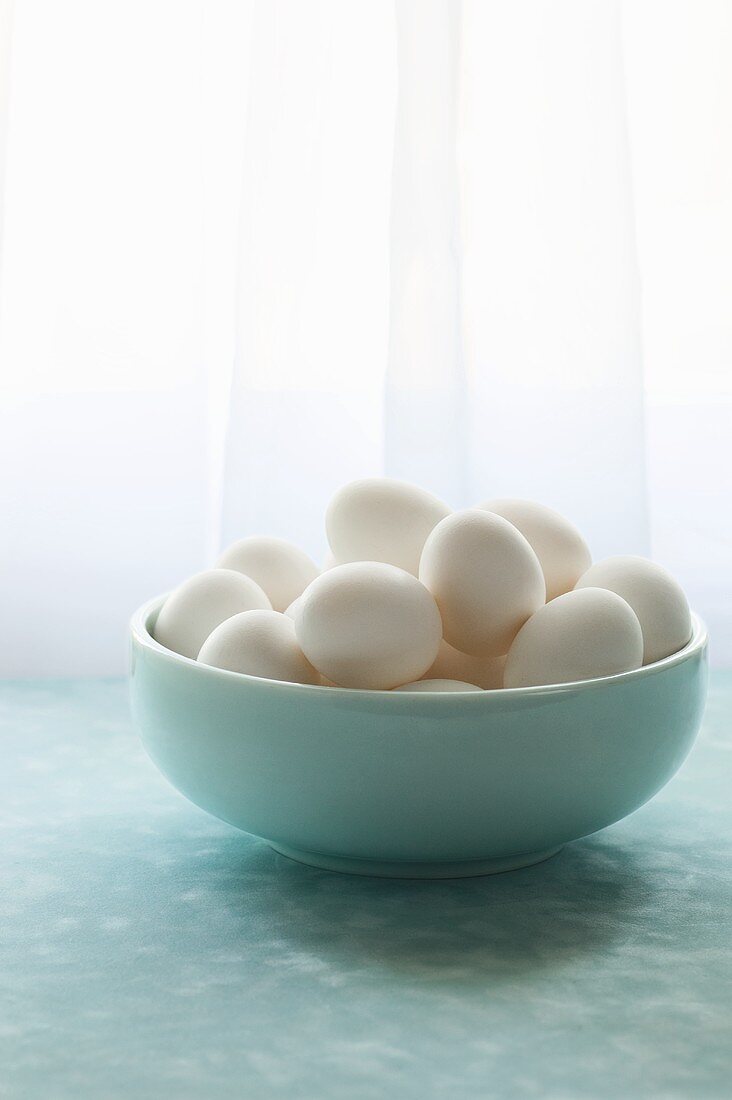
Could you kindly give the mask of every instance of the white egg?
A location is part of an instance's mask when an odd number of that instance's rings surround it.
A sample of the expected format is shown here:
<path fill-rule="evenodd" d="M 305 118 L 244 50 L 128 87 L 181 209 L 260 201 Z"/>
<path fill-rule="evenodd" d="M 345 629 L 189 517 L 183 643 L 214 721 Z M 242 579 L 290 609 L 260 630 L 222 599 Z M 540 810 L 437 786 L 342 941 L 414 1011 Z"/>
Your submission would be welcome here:
<path fill-rule="evenodd" d="M 577 591 L 589 586 L 607 589 L 618 594 L 631 606 L 639 620 L 644 640 L 644 664 L 652 663 L 672 654 L 685 646 L 691 636 L 692 628 L 690 612 L 686 596 L 677 581 L 660 565 L 639 556 L 618 556 L 605 559 L 592 565 L 577 583 Z"/>
<path fill-rule="evenodd" d="M 388 689 L 419 678 L 433 662 L 437 654 L 442 631 L 439 612 L 433 598 L 416 578 L 407 572 L 385 563 L 359 562 L 337 566 L 315 579 L 302 595 L 296 612 L 295 623 L 298 639 L 305 655 L 323 676 L 340 686 L 373 689 Z"/>
<path fill-rule="evenodd" d="M 436 660 L 424 675 L 423 680 L 449 680 L 467 682 L 478 686 L 482 689 L 500 689 L 503 685 L 503 670 L 506 656 L 488 658 L 472 656 L 458 651 L 442 639 Z"/>
<path fill-rule="evenodd" d="M 394 692 L 419 692 L 423 693 L 434 692 L 477 692 L 482 690 L 478 685 L 451 679 L 423 679 L 394 688 Z"/>
<path fill-rule="evenodd" d="M 284 615 L 272 610 L 251 610 L 234 616 L 221 623 L 204 642 L 198 657 L 200 663 L 235 672 L 287 682 L 316 685 L 321 683 L 321 676 L 306 659 L 298 643 L 293 621 Z"/>
<path fill-rule="evenodd" d="M 564 517 L 552 509 L 533 501 L 517 499 L 497 499 L 482 504 L 478 507 L 503 517 L 515 526 L 527 540 L 537 555 L 544 574 L 547 601 L 574 588 L 578 580 L 591 564 L 592 558 L 588 547 L 578 530 Z"/>
<path fill-rule="evenodd" d="M 442 520 L 427 538 L 422 554 L 419 573 L 420 579 L 435 598 L 442 618 L 444 637 L 449 644 L 462 652 L 484 657 L 496 657 L 506 653 L 520 627 L 545 601 L 545 582 L 538 558 L 523 535 L 505 519 L 487 511 L 472 509 L 453 514 Z"/>
<path fill-rule="evenodd" d="M 275 611 L 284 611 L 319 573 L 318 568 L 305 552 L 283 539 L 270 536 L 252 536 L 237 541 L 225 550 L 217 563 L 219 567 L 233 569 L 250 577 L 265 591 Z"/>
<path fill-rule="evenodd" d="M 270 600 L 254 580 L 233 570 L 217 568 L 200 572 L 185 581 L 169 595 L 159 613 L 154 629 L 154 636 L 161 645 L 186 657 L 196 658 L 205 640 L 220 623 L 238 613 L 255 609 L 271 609 Z"/>
<path fill-rule="evenodd" d="M 597 588 L 586 588 L 561 595 L 538 610 L 519 631 L 507 655 L 504 673 L 504 688 L 510 688 L 565 683 L 612 675 L 640 668 L 643 656 L 643 642 L 641 629 L 636 615 L 626 601 L 612 592 Z"/>
<path fill-rule="evenodd" d="M 438 522 L 451 512 L 446 505 L 428 492 L 410 484 L 386 478 L 372 478 L 352 482 L 338 491 L 329 504 L 326 515 L 326 530 L 331 548 L 338 562 L 373 561 L 389 563 L 417 576 L 422 548 L 428 535 Z"/>

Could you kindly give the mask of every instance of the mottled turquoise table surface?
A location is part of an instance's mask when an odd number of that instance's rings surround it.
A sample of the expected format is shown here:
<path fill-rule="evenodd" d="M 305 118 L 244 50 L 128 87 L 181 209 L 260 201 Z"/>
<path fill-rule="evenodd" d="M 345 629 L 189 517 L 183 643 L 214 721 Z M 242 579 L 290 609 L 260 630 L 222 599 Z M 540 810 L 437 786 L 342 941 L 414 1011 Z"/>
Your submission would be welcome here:
<path fill-rule="evenodd" d="M 34 682 L 1 686 L 0 1096 L 11 1098 L 311 1098 L 548 1097 L 552 1098 L 727 1097 L 732 1095 L 731 844 L 732 675 L 716 674 L 700 742 L 679 775 L 654 801 L 624 822 L 572 846 L 544 865 L 491 878 L 435 882 L 350 878 L 299 866 L 189 805 L 165 783 L 146 759 L 131 728 L 124 684 L 116 681 Z"/>

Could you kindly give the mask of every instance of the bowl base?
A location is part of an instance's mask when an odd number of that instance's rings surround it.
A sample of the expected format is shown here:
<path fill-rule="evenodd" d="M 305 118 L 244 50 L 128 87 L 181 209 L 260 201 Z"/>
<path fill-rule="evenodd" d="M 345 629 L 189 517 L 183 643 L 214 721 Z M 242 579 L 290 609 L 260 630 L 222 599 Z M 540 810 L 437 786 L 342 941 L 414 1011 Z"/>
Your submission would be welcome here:
<path fill-rule="evenodd" d="M 330 871 L 376 877 L 423 879 L 443 879 L 469 877 L 495 874 L 527 867 L 545 861 L 559 852 L 563 845 L 542 851 L 489 859 L 467 860 L 448 862 L 430 862 L 384 861 L 334 856 L 292 848 L 268 842 L 275 851 L 294 861 Z"/>

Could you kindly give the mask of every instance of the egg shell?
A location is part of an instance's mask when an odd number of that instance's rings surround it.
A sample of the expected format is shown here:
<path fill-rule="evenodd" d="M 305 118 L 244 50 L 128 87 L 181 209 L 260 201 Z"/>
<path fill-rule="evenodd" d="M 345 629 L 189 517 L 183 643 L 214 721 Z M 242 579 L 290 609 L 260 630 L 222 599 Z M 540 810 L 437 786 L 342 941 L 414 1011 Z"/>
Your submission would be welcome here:
<path fill-rule="evenodd" d="M 577 529 L 559 513 L 541 504 L 529 500 L 513 499 L 497 499 L 481 504 L 480 508 L 501 516 L 514 525 L 527 540 L 538 557 L 545 579 L 547 602 L 557 596 L 573 589 L 579 579 L 591 565 L 592 559 L 589 548 Z"/>
<path fill-rule="evenodd" d="M 305 552 L 286 540 L 270 536 L 252 536 L 236 541 L 224 551 L 217 563 L 219 567 L 233 569 L 252 578 L 266 593 L 274 610 L 284 611 L 319 573 L 318 568 Z"/>
<path fill-rule="evenodd" d="M 521 625 L 545 602 L 545 584 L 542 570 L 536 555 L 524 536 L 504 518 L 483 510 L 472 509 L 454 513 L 441 521 L 427 538 L 421 558 L 419 577 L 434 597 L 441 614 L 445 641 L 462 652 L 483 657 L 497 657 L 506 653 Z"/>
<path fill-rule="evenodd" d="M 437 692 L 474 692 L 483 690 L 476 685 L 466 682 L 450 679 L 435 679 L 424 679 L 403 685 L 392 690 L 396 692 L 418 692 L 422 693 Z"/>
<path fill-rule="evenodd" d="M 442 632 L 440 616 L 434 600 L 421 583 L 408 572 L 384 563 L 357 562 L 337 566 L 315 579 L 300 598 L 295 618 L 298 640 L 307 658 L 322 675 L 339 686 L 372 689 L 388 689 L 420 678 L 436 657 Z"/>
<path fill-rule="evenodd" d="M 222 622 L 238 613 L 255 609 L 271 609 L 270 600 L 254 580 L 234 570 L 217 568 L 201 572 L 187 579 L 168 596 L 158 616 L 154 629 L 154 637 L 161 645 L 184 656 L 195 659 L 208 636 Z"/>
<path fill-rule="evenodd" d="M 444 679 L 474 684 L 483 689 L 500 689 L 503 685 L 503 671 L 505 663 L 505 656 L 489 658 L 471 656 L 455 649 L 442 639 L 436 660 L 424 675 L 423 680 Z"/>
<path fill-rule="evenodd" d="M 504 688 L 512 688 L 565 683 L 613 675 L 638 668 L 642 665 L 643 649 L 642 633 L 637 617 L 629 605 L 615 593 L 600 588 L 586 588 L 561 595 L 538 610 L 519 631 L 507 655 L 504 673 Z"/>
<path fill-rule="evenodd" d="M 321 683 L 321 676 L 306 659 L 297 640 L 294 623 L 283 614 L 272 610 L 252 610 L 235 615 L 221 623 L 204 642 L 198 657 L 200 663 L 231 671 L 280 681 L 316 685 Z"/>
<path fill-rule="evenodd" d="M 610 590 L 622 597 L 633 609 L 640 623 L 644 641 L 644 664 L 652 663 L 676 652 L 687 644 L 692 632 L 691 616 L 686 596 L 677 581 L 660 565 L 642 557 L 628 555 L 608 558 L 592 565 L 577 583 L 577 590 L 591 586 Z"/>
<path fill-rule="evenodd" d="M 373 561 L 391 564 L 413 574 L 418 574 L 421 551 L 430 532 L 441 519 L 450 514 L 448 506 L 423 489 L 405 482 L 384 478 L 370 478 L 349 483 L 337 492 L 329 504 L 326 515 L 326 530 L 331 549 L 337 562 Z"/>

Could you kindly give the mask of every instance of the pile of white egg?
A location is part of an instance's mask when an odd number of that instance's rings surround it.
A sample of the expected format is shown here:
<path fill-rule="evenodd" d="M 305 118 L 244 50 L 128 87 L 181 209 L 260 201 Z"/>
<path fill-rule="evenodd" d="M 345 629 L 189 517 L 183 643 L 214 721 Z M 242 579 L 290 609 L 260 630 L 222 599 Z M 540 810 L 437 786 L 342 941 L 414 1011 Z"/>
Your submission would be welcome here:
<path fill-rule="evenodd" d="M 664 658 L 685 646 L 691 635 L 690 611 L 681 587 L 662 567 L 641 557 L 617 556 L 593 564 L 586 542 L 571 523 L 543 504 L 513 499 L 491 500 L 473 509 L 455 511 L 424 490 L 399 481 L 373 478 L 350 483 L 334 496 L 325 515 L 330 557 L 322 572 L 304 552 L 284 540 L 271 537 L 246 537 L 227 548 L 215 568 L 194 575 L 167 597 L 154 628 L 155 639 L 165 647 L 209 666 L 275 680 L 373 690 L 472 691 L 565 683 L 621 673 Z"/>

